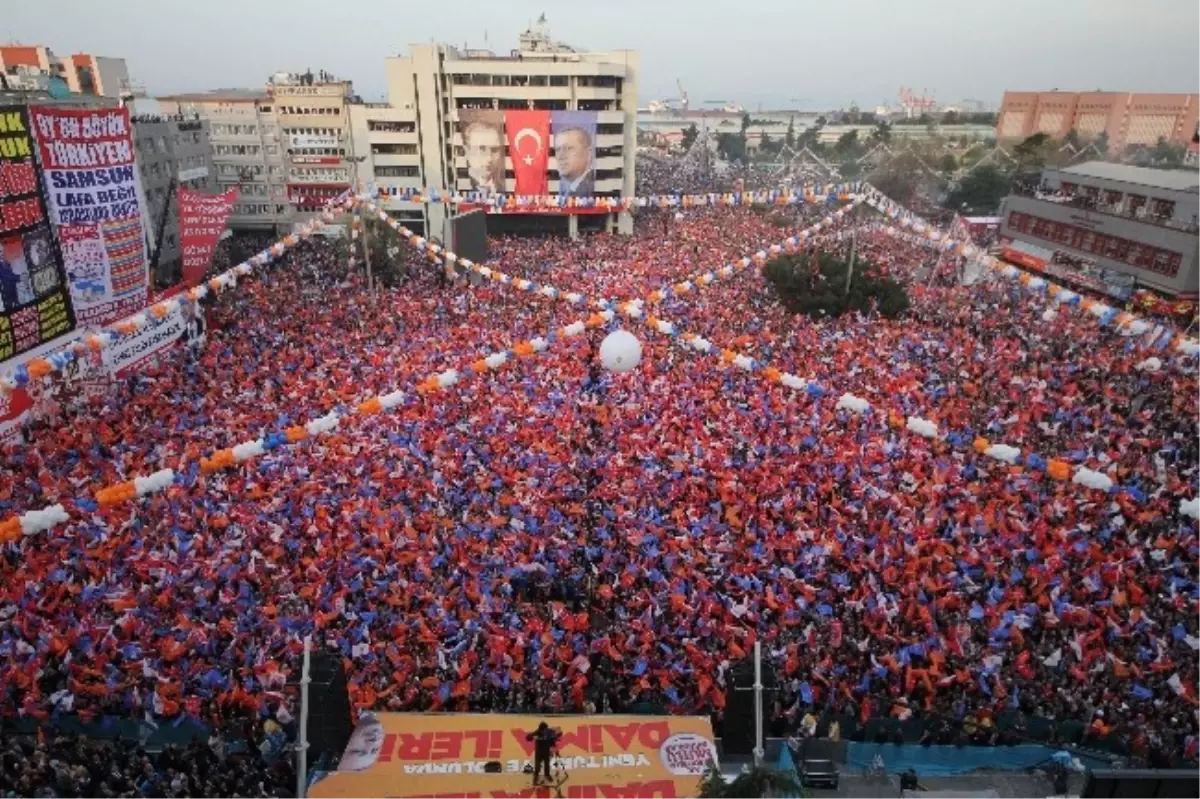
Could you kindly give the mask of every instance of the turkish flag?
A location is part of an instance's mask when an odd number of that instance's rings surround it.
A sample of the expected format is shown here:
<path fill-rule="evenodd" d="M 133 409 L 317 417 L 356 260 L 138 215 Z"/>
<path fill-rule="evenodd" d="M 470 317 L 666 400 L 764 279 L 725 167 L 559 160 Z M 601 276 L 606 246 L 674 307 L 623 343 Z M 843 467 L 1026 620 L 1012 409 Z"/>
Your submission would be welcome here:
<path fill-rule="evenodd" d="M 549 111 L 532 110 L 516 111 L 510 110 L 505 112 L 505 123 L 509 152 L 515 178 L 515 194 L 526 196 L 545 196 L 548 192 L 547 168 L 550 145 L 550 122 L 551 116 Z"/>

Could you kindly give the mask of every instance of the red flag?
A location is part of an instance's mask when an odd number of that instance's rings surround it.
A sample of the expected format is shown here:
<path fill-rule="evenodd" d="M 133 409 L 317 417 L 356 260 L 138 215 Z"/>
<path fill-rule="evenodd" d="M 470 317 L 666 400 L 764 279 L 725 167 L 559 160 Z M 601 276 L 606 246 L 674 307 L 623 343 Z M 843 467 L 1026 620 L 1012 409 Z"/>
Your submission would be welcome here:
<path fill-rule="evenodd" d="M 505 112 L 505 123 L 510 157 L 515 178 L 515 194 L 529 196 L 545 196 L 548 191 L 547 165 L 550 142 L 550 112 L 534 110 L 516 111 L 510 110 Z"/>
<path fill-rule="evenodd" d="M 224 230 L 237 194 L 236 188 L 219 195 L 211 195 L 180 188 L 178 193 L 183 280 L 189 287 L 193 287 L 202 281 L 210 263 L 214 249 Z"/>

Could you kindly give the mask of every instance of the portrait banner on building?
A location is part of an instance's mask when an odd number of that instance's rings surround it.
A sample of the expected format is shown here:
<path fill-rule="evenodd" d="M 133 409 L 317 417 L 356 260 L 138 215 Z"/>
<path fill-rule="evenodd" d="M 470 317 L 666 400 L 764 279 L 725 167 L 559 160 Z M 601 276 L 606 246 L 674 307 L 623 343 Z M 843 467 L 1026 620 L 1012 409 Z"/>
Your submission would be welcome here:
<path fill-rule="evenodd" d="M 0 107 L 0 362 L 22 354 L 75 329 L 76 320 L 59 249 L 55 242 L 37 169 L 31 123 L 27 109 L 22 106 Z"/>
<path fill-rule="evenodd" d="M 504 112 L 497 110 L 459 109 L 459 128 L 463 143 L 471 191 L 505 193 L 505 159 Z"/>
<path fill-rule="evenodd" d="M 37 106 L 31 107 L 50 217 L 63 244 L 63 260 L 75 312 L 81 325 L 104 325 L 140 310 L 147 303 L 148 281 L 140 186 L 128 109 L 116 108 L 83 110 Z"/>
<path fill-rule="evenodd" d="M 553 111 L 551 115 L 551 120 L 559 196 L 586 197 L 594 194 L 595 177 L 597 114 L 593 111 Z"/>
<path fill-rule="evenodd" d="M 230 189 L 224 193 L 214 195 L 181 188 L 178 191 L 178 199 L 183 281 L 191 288 L 202 282 L 211 262 L 214 250 L 224 231 L 238 194 L 237 189 Z"/>
<path fill-rule="evenodd" d="M 510 110 L 505 112 L 508 148 L 515 179 L 515 194 L 522 196 L 543 196 L 547 193 L 548 183 L 547 170 L 550 145 L 550 112 L 539 110 Z"/>

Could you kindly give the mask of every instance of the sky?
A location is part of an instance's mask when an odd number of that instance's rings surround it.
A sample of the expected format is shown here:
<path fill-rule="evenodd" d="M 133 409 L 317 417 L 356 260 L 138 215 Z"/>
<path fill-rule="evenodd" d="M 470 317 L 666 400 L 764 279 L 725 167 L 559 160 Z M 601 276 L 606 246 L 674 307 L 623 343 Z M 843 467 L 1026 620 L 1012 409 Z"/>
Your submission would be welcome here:
<path fill-rule="evenodd" d="M 677 95 L 676 80 L 682 82 L 694 107 L 713 100 L 742 103 L 748 110 L 782 108 L 817 110 L 895 102 L 901 86 L 930 93 L 944 103 L 973 99 L 997 108 L 1005 90 L 1090 90 L 1196 92 L 1200 89 L 1200 4 L 1193 0 L 1006 0 L 1000 4 L 963 0 L 754 0 L 744 3 L 703 0 L 600 0 L 588 4 L 546 0 L 377 0 L 370 2 L 283 0 L 48 0 L 28 3 L 6 2 L 0 21 L 0 41 L 47 45 L 59 55 L 80 51 L 126 59 L 131 76 L 153 95 L 227 87 L 260 87 L 274 71 L 326 70 L 354 81 L 356 91 L 369 101 L 385 100 L 384 57 L 406 53 L 411 42 L 432 41 L 489 48 L 503 55 L 517 46 L 517 35 L 544 11 L 553 36 L 580 50 L 636 49 L 642 55 L 638 105 Z"/>

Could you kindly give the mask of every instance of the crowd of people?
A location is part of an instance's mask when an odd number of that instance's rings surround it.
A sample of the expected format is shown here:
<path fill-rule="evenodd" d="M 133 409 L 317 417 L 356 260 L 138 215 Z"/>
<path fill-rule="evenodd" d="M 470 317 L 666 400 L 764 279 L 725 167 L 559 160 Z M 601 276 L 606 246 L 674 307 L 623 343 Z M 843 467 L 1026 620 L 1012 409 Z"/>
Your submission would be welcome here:
<path fill-rule="evenodd" d="M 595 367 L 600 332 L 554 341 L 548 351 L 479 377 L 463 368 L 482 356 L 586 317 L 588 311 L 493 282 L 450 284 L 416 251 L 407 282 L 372 299 L 330 246 L 313 240 L 224 295 L 209 309 L 208 348 L 194 357 L 170 359 L 0 454 L 0 517 L 63 502 L 73 521 L 0 550 L 0 717 L 194 717 L 217 729 L 287 723 L 296 707 L 284 684 L 295 677 L 304 636 L 343 655 L 356 708 L 404 711 L 613 712 L 649 702 L 671 713 L 711 714 L 720 725 L 732 669 L 759 640 L 782 685 L 771 711 L 778 729 L 794 729 L 811 713 L 934 720 L 958 731 L 985 728 L 1002 712 L 1086 724 L 1089 741 L 1124 740 L 1133 752 L 1165 751 L 1176 764 L 1197 759 L 1197 523 L 1178 508 L 1197 493 L 1196 360 L 1161 351 L 1158 370 L 1145 368 L 1146 353 L 1094 319 L 1003 281 L 956 286 L 951 268 L 911 286 L 912 312 L 896 322 L 856 315 L 821 321 L 788 316 L 755 270 L 661 302 L 653 315 L 821 386 L 798 392 L 637 326 L 644 354 L 636 371 L 613 375 Z M 491 266 L 589 297 L 630 300 L 783 239 L 824 209 L 713 208 L 639 215 L 635 236 L 493 241 Z M 450 367 L 465 378 L 442 393 L 409 392 L 401 406 L 225 471 L 200 472 L 200 457 L 403 387 Z M 1109 474 L 1122 490 L 1107 494 L 992 459 L 970 446 L 979 437 Z M 876 229 L 856 237 L 860 263 L 903 279 L 935 257 Z M 167 467 L 181 474 L 166 492 L 115 507 L 78 504 L 97 488 Z M 931 420 L 952 437 L 934 441 L 903 430 L 907 415 Z M 837 408 L 843 392 L 871 402 L 867 415 Z M 36 782 L 52 774 L 39 764 L 6 771 Z M 834 225 L 818 246 L 847 247 L 849 238 Z"/>

